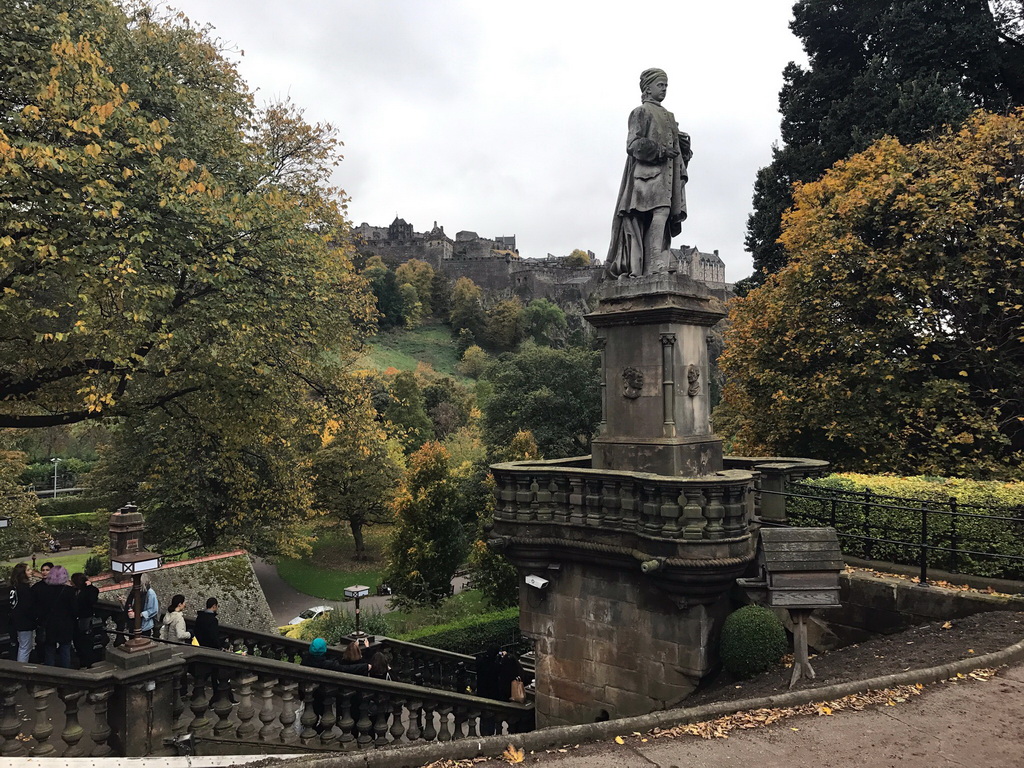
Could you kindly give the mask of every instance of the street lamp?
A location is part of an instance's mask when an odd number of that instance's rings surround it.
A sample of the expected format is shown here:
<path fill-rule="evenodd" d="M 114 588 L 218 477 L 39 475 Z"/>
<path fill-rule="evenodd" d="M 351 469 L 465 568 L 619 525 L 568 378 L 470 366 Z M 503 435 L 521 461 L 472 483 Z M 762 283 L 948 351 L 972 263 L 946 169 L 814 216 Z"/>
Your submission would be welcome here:
<path fill-rule="evenodd" d="M 53 498 L 57 498 L 58 474 L 58 466 L 62 459 L 60 458 L 54 458 L 50 460 L 54 466 L 53 491 Z"/>
<path fill-rule="evenodd" d="M 360 630 L 360 599 L 369 596 L 369 587 L 362 585 L 354 585 L 344 588 L 344 594 L 346 598 L 355 600 L 355 630 L 351 636 L 355 642 L 361 643 L 368 638 L 368 635 Z"/>
<path fill-rule="evenodd" d="M 0 516 L 0 529 L 5 528 L 11 527 L 12 518 L 8 516 Z"/>
<path fill-rule="evenodd" d="M 143 546 L 144 518 L 134 504 L 129 503 L 112 514 L 109 527 L 111 559 L 111 568 L 114 573 L 132 576 L 133 583 L 130 598 L 134 613 L 134 618 L 130 638 L 123 647 L 124 651 L 131 652 L 149 649 L 155 645 L 151 638 L 142 637 L 141 632 L 143 601 L 141 578 L 143 573 L 157 570 L 161 564 L 161 555 L 146 550 Z"/>

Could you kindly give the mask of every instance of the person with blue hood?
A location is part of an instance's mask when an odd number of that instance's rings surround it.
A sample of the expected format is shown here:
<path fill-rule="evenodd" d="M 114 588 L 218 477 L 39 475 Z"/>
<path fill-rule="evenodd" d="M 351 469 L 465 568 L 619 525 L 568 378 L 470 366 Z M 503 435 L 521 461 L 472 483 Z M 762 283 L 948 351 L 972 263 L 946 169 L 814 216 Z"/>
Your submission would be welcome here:
<path fill-rule="evenodd" d="M 371 669 L 370 664 L 328 658 L 327 653 L 328 646 L 325 639 L 317 637 L 311 642 L 306 653 L 302 655 L 301 665 L 307 667 L 351 674 L 368 675 Z M 323 686 L 316 686 L 313 697 L 313 709 L 318 719 L 316 729 L 319 734 L 323 729 L 319 721 L 325 712 Z"/>

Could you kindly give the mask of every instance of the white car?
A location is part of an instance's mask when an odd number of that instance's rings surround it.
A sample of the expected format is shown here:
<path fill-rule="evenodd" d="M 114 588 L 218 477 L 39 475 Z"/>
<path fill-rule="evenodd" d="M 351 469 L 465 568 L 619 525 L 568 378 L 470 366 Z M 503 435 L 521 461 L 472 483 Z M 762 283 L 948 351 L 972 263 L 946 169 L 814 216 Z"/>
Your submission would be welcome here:
<path fill-rule="evenodd" d="M 296 625 L 302 623 L 307 620 L 316 618 L 326 613 L 335 610 L 330 606 L 319 605 L 307 609 L 288 622 L 289 625 Z"/>

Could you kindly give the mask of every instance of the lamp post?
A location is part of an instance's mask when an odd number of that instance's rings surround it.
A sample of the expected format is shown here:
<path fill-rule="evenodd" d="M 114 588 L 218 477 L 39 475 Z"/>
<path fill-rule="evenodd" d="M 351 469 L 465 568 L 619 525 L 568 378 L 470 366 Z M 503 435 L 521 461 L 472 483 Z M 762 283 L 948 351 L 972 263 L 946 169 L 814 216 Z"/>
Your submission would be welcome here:
<path fill-rule="evenodd" d="M 143 573 L 157 570 L 161 563 L 161 555 L 147 551 L 143 546 L 144 518 L 134 504 L 129 503 L 111 515 L 109 529 L 112 572 L 120 574 L 131 575 L 133 580 L 132 590 L 130 599 L 134 614 L 131 630 L 131 636 L 122 649 L 131 652 L 149 649 L 156 645 L 151 638 L 143 637 L 141 633 L 143 598 L 141 587 L 141 578 Z"/>
<path fill-rule="evenodd" d="M 0 529 L 7 528 L 11 527 L 12 522 L 12 518 L 8 516 L 0 516 Z"/>
<path fill-rule="evenodd" d="M 54 458 L 50 460 L 54 466 L 53 489 L 53 498 L 57 498 L 58 476 L 58 466 L 62 459 L 60 458 Z"/>
<path fill-rule="evenodd" d="M 369 587 L 362 585 L 355 585 L 344 588 L 344 597 L 355 600 L 355 630 L 351 636 L 354 641 L 361 644 L 368 638 L 368 635 L 360 630 L 360 599 L 369 595 Z"/>

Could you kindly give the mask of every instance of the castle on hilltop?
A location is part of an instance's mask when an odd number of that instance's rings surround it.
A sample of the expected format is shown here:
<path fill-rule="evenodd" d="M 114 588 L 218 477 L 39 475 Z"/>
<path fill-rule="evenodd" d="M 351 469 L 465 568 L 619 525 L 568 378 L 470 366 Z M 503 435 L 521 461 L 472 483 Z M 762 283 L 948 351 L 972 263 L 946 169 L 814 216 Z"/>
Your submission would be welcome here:
<path fill-rule="evenodd" d="M 452 240 L 436 222 L 429 232 L 416 232 L 412 224 L 397 216 L 388 227 L 374 226 L 364 222 L 353 228 L 356 248 L 363 255 L 377 255 L 391 268 L 413 259 L 425 261 L 454 280 L 465 276 L 485 290 L 493 292 L 509 291 L 525 299 L 546 298 L 564 305 L 586 302 L 604 274 L 604 265 L 590 252 L 590 265 L 579 266 L 568 264 L 565 257 L 521 258 L 514 235 L 486 238 L 472 231 L 459 231 Z M 706 254 L 695 247 L 685 246 L 671 250 L 677 261 L 677 269 L 704 283 L 714 292 L 723 294 L 731 288 L 725 282 L 725 266 L 717 250 Z"/>

